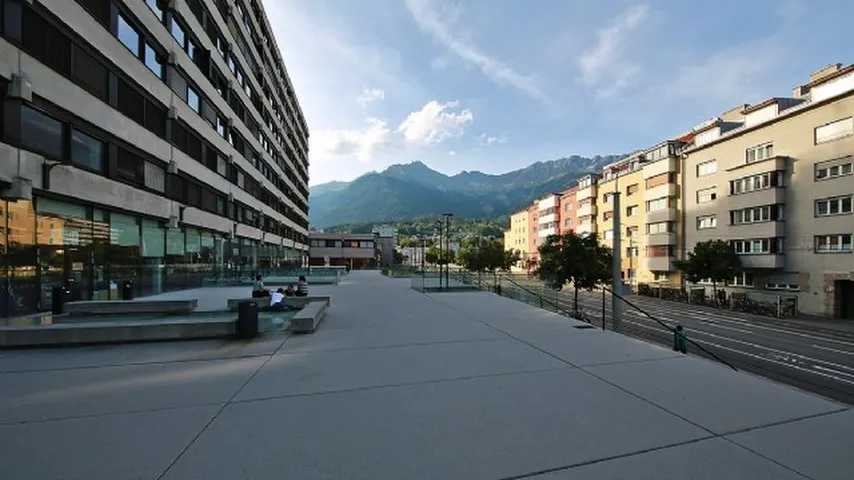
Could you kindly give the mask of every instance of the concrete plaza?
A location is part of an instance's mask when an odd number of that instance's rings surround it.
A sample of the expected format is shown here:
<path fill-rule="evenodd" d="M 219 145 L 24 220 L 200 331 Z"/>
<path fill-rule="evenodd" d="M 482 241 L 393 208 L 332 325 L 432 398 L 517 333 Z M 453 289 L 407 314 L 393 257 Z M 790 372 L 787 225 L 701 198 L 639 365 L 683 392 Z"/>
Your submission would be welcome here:
<path fill-rule="evenodd" d="M 0 351 L 0 461 L 5 479 L 280 479 L 398 479 L 421 478 L 500 479 L 854 479 L 854 411 L 843 405 L 713 363 L 610 332 L 574 328 L 582 324 L 487 292 L 422 294 L 410 289 L 409 279 L 388 279 L 375 272 L 353 272 L 337 286 L 312 286 L 311 294 L 334 296 L 325 321 L 314 335 L 271 334 L 252 341 L 199 341 Z M 204 290 L 205 304 L 239 293 Z"/>

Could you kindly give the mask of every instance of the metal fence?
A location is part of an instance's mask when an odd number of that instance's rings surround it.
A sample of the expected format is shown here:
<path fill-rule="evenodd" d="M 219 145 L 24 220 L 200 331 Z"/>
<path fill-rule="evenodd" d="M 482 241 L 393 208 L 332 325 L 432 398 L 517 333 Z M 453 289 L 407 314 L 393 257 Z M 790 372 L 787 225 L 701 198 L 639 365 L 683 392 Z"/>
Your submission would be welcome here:
<path fill-rule="evenodd" d="M 637 289 L 637 294 L 670 301 L 674 301 L 696 305 L 700 305 L 780 318 L 798 317 L 798 297 L 794 295 L 743 291 L 733 291 L 729 292 L 723 287 L 717 289 L 717 296 L 705 286 L 692 286 L 686 289 L 669 285 L 649 284 L 640 283 Z"/>

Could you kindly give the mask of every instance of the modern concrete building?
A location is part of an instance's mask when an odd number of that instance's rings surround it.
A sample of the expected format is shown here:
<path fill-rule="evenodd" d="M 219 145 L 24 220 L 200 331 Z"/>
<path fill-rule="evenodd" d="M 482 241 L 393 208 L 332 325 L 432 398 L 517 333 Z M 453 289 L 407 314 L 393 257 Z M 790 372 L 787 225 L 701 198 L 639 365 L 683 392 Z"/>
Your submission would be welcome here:
<path fill-rule="evenodd" d="M 197 0 L 163 1 L 97 0 L 33 1 L 3 0 L 2 39 L 0 43 L 0 85 L 3 112 L 0 145 L 0 282 L 0 315 L 13 316 L 51 309 L 51 288 L 71 283 L 76 299 L 116 299 L 118 285 L 131 282 L 137 296 L 197 285 L 210 278 L 303 263 L 307 253 L 308 130 L 262 6 L 258 0 Z"/>
<path fill-rule="evenodd" d="M 831 317 L 854 318 L 854 254 L 852 250 L 854 177 L 852 173 L 854 136 L 854 66 L 832 65 L 816 72 L 807 83 L 795 88 L 793 98 L 770 98 L 753 105 L 740 106 L 695 128 L 692 142 L 684 151 L 684 176 L 685 246 L 689 252 L 698 242 L 715 239 L 727 240 L 741 259 L 745 272 L 729 284 L 729 290 L 763 291 L 797 295 L 800 312 Z"/>
<path fill-rule="evenodd" d="M 381 261 L 381 255 L 379 237 L 375 234 L 343 234 L 313 232 L 309 234 L 310 243 L 309 266 L 345 266 L 351 269 L 377 268 Z"/>

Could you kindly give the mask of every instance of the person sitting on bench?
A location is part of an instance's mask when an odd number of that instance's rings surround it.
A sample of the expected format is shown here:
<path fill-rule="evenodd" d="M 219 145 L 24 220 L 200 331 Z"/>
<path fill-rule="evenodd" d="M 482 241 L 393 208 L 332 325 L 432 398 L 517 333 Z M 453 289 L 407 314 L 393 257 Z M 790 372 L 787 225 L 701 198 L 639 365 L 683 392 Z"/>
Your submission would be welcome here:
<path fill-rule="evenodd" d="M 296 295 L 296 291 L 294 288 L 293 284 L 288 284 L 286 289 L 284 292 L 285 296 L 291 297 Z"/>
<path fill-rule="evenodd" d="M 262 275 L 256 275 L 256 279 L 253 287 L 252 294 L 252 298 L 258 298 L 270 296 L 270 292 L 266 289 L 262 280 Z"/>
<path fill-rule="evenodd" d="M 307 284 L 306 277 L 301 275 L 298 279 L 297 289 L 296 296 L 308 296 L 308 289 Z"/>
<path fill-rule="evenodd" d="M 285 310 L 287 307 L 284 302 L 285 291 L 281 288 L 280 288 L 270 294 L 270 304 L 269 309 L 274 311 Z"/>

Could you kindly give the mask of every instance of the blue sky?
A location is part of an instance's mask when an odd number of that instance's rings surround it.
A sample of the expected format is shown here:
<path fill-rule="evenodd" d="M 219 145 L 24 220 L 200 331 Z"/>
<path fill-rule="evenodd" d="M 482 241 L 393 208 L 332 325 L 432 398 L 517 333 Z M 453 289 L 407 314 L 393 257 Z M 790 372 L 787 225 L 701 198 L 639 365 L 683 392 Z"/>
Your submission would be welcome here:
<path fill-rule="evenodd" d="M 417 160 L 449 175 L 465 169 L 499 173 L 561 156 L 621 153 L 654 144 L 736 105 L 754 103 L 771 96 L 786 96 L 816 68 L 833 62 L 851 63 L 854 43 L 843 40 L 854 17 L 854 2 L 809 2 L 804 0 L 687 2 L 526 1 L 350 0 L 265 0 L 265 5 L 311 132 L 311 184 L 352 179 L 368 171 Z"/>

